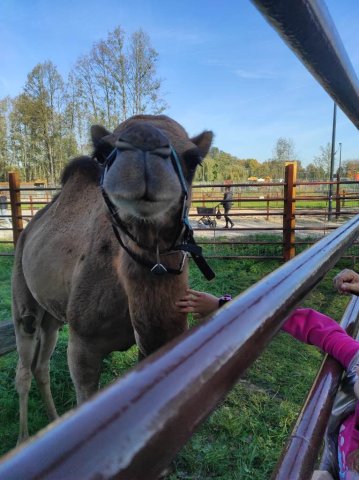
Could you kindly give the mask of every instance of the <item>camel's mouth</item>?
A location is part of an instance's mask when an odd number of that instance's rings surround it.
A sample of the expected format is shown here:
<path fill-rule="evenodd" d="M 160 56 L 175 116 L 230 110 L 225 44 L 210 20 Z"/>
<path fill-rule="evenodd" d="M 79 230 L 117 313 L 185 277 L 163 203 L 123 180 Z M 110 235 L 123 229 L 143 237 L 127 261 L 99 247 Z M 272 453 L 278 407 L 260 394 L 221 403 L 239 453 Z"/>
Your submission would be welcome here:
<path fill-rule="evenodd" d="M 153 199 L 146 197 L 129 199 L 117 196 L 113 198 L 110 194 L 110 199 L 114 205 L 120 217 L 134 217 L 143 219 L 158 218 L 159 215 L 164 215 L 174 203 L 172 199 Z"/>

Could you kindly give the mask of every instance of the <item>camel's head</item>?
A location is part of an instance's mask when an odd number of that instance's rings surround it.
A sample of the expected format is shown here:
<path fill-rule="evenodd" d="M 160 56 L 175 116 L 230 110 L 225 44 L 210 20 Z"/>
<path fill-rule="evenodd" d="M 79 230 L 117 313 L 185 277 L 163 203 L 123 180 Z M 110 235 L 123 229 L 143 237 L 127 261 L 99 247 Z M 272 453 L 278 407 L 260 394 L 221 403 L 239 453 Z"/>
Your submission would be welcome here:
<path fill-rule="evenodd" d="M 144 115 L 130 118 L 117 127 L 112 134 L 100 126 L 93 126 L 91 130 L 93 143 L 95 148 L 94 157 L 101 163 L 106 163 L 106 158 L 113 152 L 110 163 L 107 167 L 103 182 L 103 188 L 123 219 L 137 219 L 165 223 L 171 213 L 181 208 L 181 200 L 183 189 L 173 156 L 172 149 L 176 152 L 187 189 L 190 187 L 196 168 L 200 164 L 210 148 L 213 136 L 212 132 L 205 131 L 194 138 L 189 138 L 186 132 L 178 123 L 166 116 L 156 116 Z"/>

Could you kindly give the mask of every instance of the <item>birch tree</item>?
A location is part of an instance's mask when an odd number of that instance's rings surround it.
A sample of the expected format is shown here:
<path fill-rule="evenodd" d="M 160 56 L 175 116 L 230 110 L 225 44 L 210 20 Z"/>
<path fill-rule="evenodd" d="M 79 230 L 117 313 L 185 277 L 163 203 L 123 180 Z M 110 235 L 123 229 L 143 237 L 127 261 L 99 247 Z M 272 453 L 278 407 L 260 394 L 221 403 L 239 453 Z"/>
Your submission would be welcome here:
<path fill-rule="evenodd" d="M 7 126 L 8 120 L 8 113 L 10 100 L 7 96 L 6 98 L 0 100 L 0 181 L 7 181 L 7 172 L 9 163 L 8 148 L 8 130 Z"/>
<path fill-rule="evenodd" d="M 82 105 L 80 109 L 87 118 L 87 129 L 93 123 L 103 123 L 108 129 L 113 129 L 121 122 L 132 115 L 144 113 L 158 114 L 162 112 L 166 106 L 161 91 L 162 82 L 157 76 L 157 68 L 158 54 L 152 46 L 148 35 L 141 30 L 136 32 L 128 39 L 122 28 L 118 26 L 108 34 L 107 38 L 99 41 L 94 44 L 90 52 L 79 59 L 71 73 L 72 83 L 76 86 L 77 96 Z"/>

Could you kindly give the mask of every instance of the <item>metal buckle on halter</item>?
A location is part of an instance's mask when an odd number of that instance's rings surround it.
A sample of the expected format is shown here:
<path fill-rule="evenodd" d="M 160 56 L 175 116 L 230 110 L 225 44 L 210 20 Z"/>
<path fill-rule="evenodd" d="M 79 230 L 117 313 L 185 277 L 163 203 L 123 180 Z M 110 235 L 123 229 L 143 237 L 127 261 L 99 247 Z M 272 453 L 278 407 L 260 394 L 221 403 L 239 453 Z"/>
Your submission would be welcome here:
<path fill-rule="evenodd" d="M 182 251 L 181 250 L 182 254 L 182 260 L 180 266 L 179 271 L 182 272 L 184 267 L 185 261 L 188 256 L 188 252 Z"/>
<path fill-rule="evenodd" d="M 158 275 L 162 275 L 168 272 L 166 268 L 160 261 L 160 255 L 158 243 L 157 244 L 156 255 L 157 259 L 157 263 L 152 267 L 150 271 L 155 274 Z"/>
<path fill-rule="evenodd" d="M 155 274 L 158 275 L 162 275 L 166 273 L 175 273 L 179 274 L 182 273 L 186 259 L 188 254 L 184 251 L 180 251 L 181 254 L 182 252 L 182 257 L 179 268 L 178 270 L 172 269 L 167 269 L 159 260 L 159 253 L 157 256 L 157 263 L 152 267 L 150 271 Z M 172 252 L 164 254 L 167 255 L 176 253 L 178 252 Z"/>
<path fill-rule="evenodd" d="M 155 274 L 158 275 L 162 275 L 168 272 L 165 266 L 160 263 L 158 263 L 152 267 L 150 271 Z"/>

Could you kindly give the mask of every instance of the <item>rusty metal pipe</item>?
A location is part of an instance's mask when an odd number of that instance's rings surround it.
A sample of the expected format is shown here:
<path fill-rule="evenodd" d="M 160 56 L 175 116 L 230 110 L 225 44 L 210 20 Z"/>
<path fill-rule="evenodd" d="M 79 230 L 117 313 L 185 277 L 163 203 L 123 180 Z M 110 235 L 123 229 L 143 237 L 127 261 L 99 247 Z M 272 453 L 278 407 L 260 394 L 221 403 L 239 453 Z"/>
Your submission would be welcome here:
<path fill-rule="evenodd" d="M 317 0 L 252 0 L 253 3 L 315 78 L 344 112 L 357 128 L 359 128 L 359 84 L 358 79 L 329 13 L 323 1 Z"/>

